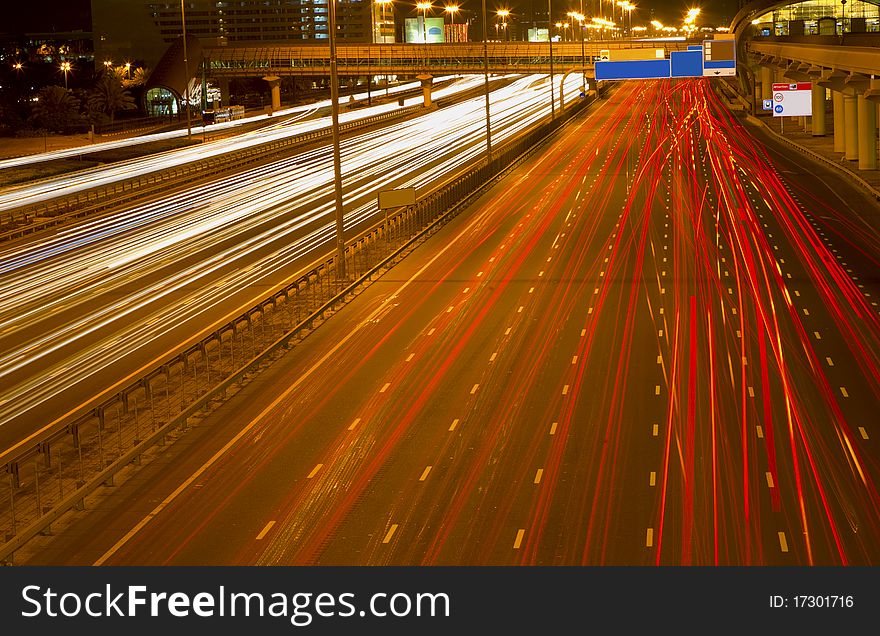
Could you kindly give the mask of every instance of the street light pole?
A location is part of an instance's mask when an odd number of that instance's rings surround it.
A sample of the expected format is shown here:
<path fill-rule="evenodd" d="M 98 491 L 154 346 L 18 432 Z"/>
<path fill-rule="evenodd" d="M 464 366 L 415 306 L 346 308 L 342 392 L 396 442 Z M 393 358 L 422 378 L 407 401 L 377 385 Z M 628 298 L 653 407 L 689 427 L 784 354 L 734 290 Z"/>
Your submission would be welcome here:
<path fill-rule="evenodd" d="M 339 95 L 336 40 L 336 0 L 329 0 L 330 81 L 331 83 L 333 156 L 334 176 L 336 244 L 337 278 L 341 281 L 346 279 L 343 201 L 342 194 L 341 165 L 339 123 Z"/>
<path fill-rule="evenodd" d="M 585 94 L 586 93 L 585 78 L 586 74 L 585 65 L 585 56 L 584 33 L 583 21 L 584 17 L 583 10 L 583 0 L 581 0 L 581 11 L 579 23 L 579 28 L 581 40 L 582 57 L 582 61 L 581 92 Z"/>
<path fill-rule="evenodd" d="M 65 87 L 66 91 L 68 88 L 68 74 L 71 69 L 71 64 L 67 61 L 63 61 L 61 64 L 61 69 L 64 75 Z"/>
<path fill-rule="evenodd" d="M 482 0 L 482 30 L 484 69 L 485 105 L 486 117 L 486 133 L 487 155 L 487 164 L 491 163 L 492 159 L 491 131 L 490 120 L 489 76 L 488 65 L 487 28 L 487 19 L 486 0 Z"/>
<path fill-rule="evenodd" d="M 181 0 L 181 15 L 183 39 L 183 58 L 185 71 L 184 106 L 186 111 L 187 127 L 187 136 L 191 139 L 191 127 L 189 101 L 189 87 L 190 79 L 188 63 L 186 37 L 185 9 L 184 4 L 184 0 Z"/>
<path fill-rule="evenodd" d="M 555 119 L 555 104 L 554 81 L 553 54 L 552 25 L 552 8 L 551 6 L 552 0 L 548 0 L 548 37 L 550 61 L 550 81 L 551 103 L 551 115 L 552 119 Z"/>

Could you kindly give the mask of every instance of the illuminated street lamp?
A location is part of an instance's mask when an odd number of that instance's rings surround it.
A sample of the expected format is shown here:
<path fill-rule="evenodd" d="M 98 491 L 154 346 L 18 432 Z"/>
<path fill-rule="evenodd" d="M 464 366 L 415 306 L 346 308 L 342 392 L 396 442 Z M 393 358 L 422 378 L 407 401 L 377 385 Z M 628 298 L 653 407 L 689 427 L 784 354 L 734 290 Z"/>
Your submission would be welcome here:
<path fill-rule="evenodd" d="M 339 88 L 336 37 L 336 0 L 329 0 L 329 34 L 332 133 L 334 181 L 335 219 L 336 253 L 337 279 L 343 282 L 346 278 L 343 200 L 342 195 L 341 157 L 340 146 L 339 113 Z"/>
<path fill-rule="evenodd" d="M 445 5 L 444 11 L 450 14 L 451 20 L 451 24 L 455 25 L 454 21 L 455 15 L 461 8 L 457 5 Z"/>
<path fill-rule="evenodd" d="M 23 66 L 21 62 L 17 62 L 13 64 L 13 68 L 17 71 L 22 71 L 23 67 Z"/>
<path fill-rule="evenodd" d="M 68 87 L 68 73 L 72 70 L 71 63 L 67 61 L 63 61 L 60 65 L 60 69 L 64 75 L 65 85 L 65 89 L 69 88 Z"/>
<path fill-rule="evenodd" d="M 551 104 L 551 118 L 555 120 L 555 104 L 554 83 L 553 50 L 552 27 L 551 28 L 552 16 L 552 0 L 548 0 L 548 33 L 550 78 Z"/>
<path fill-rule="evenodd" d="M 627 0 L 623 1 L 618 1 L 617 4 L 620 8 L 621 6 L 622 13 L 621 17 L 623 18 L 623 12 L 626 12 L 626 16 L 628 25 L 627 30 L 629 36 L 631 37 L 632 27 L 632 11 L 637 8 Z"/>
<path fill-rule="evenodd" d="M 491 165 L 492 159 L 491 128 L 490 117 L 489 77 L 487 34 L 487 18 L 486 0 L 482 0 L 482 21 L 482 42 L 483 54 L 484 76 L 484 89 L 486 122 L 486 143 L 487 165 Z"/>
<path fill-rule="evenodd" d="M 586 93 L 585 80 L 586 73 L 585 62 L 584 31 L 583 23 L 585 18 L 582 12 L 569 12 L 567 15 L 575 20 L 577 20 L 579 24 L 580 40 L 581 41 L 582 57 L 581 92 Z M 583 0 L 581 0 L 581 7 L 583 4 Z"/>
<path fill-rule="evenodd" d="M 556 22 L 555 25 L 557 29 L 558 33 L 561 33 L 563 41 L 567 41 L 566 31 L 569 26 L 568 22 Z"/>
<path fill-rule="evenodd" d="M 505 32 L 505 40 L 508 40 L 507 23 L 507 18 L 510 14 L 510 11 L 507 9 L 500 9 L 496 12 L 498 17 L 502 20 L 502 28 Z M 497 30 L 497 23 L 496 28 Z"/>
<path fill-rule="evenodd" d="M 187 136 L 191 139 L 191 130 L 189 90 L 190 77 L 188 63 L 186 37 L 186 28 L 184 0 L 181 0 L 180 6 L 181 10 L 182 37 L 183 39 L 183 58 L 185 75 L 184 98 L 187 123 Z M 130 80 L 130 68 L 131 64 L 127 62 L 125 67 L 129 73 Z"/>
<path fill-rule="evenodd" d="M 392 0 L 374 0 L 374 3 L 380 7 L 380 21 L 376 27 L 377 32 L 375 36 L 375 42 L 386 43 L 387 24 L 388 24 L 386 16 L 386 9 L 392 4 Z"/>
<path fill-rule="evenodd" d="M 684 30 L 689 34 L 696 30 L 696 19 L 701 12 L 699 8 L 692 8 L 688 10 L 688 11 L 684 21 Z"/>
<path fill-rule="evenodd" d="M 130 72 L 131 64 L 130 62 L 126 62 L 124 66 L 124 67 L 126 71 L 126 78 L 130 80 Z"/>
<path fill-rule="evenodd" d="M 426 23 L 427 15 L 427 11 L 433 8 L 432 2 L 418 2 L 416 8 L 420 11 L 422 11 L 423 17 L 423 42 L 427 44 L 427 28 Z"/>

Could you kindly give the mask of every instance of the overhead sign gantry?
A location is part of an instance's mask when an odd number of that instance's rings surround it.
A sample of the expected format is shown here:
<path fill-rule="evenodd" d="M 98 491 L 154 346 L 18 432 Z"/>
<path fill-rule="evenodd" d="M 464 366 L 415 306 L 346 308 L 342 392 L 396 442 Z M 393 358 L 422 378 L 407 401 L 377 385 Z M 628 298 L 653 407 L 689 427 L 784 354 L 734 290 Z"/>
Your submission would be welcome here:
<path fill-rule="evenodd" d="M 658 56 L 657 52 L 664 49 L 635 49 L 620 51 L 640 56 L 642 59 L 601 59 L 595 63 L 596 80 L 606 81 L 640 79 L 653 79 L 732 76 L 736 75 L 736 45 L 734 39 L 705 40 L 701 45 L 690 45 L 686 51 L 672 51 L 668 56 Z"/>

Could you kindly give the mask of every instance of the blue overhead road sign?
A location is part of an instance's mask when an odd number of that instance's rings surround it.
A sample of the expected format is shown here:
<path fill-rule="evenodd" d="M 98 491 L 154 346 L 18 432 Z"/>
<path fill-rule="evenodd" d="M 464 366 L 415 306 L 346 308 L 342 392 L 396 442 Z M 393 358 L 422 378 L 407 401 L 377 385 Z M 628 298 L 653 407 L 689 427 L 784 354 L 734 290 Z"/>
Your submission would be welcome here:
<path fill-rule="evenodd" d="M 596 79 L 601 81 L 701 77 L 732 76 L 736 73 L 736 57 L 735 40 L 707 40 L 701 45 L 688 45 L 687 51 L 672 51 L 668 59 L 618 60 L 602 60 L 595 62 Z"/>
<path fill-rule="evenodd" d="M 671 74 L 670 59 L 650 59 L 646 60 L 601 61 L 595 63 L 596 80 L 654 79 L 669 78 Z"/>

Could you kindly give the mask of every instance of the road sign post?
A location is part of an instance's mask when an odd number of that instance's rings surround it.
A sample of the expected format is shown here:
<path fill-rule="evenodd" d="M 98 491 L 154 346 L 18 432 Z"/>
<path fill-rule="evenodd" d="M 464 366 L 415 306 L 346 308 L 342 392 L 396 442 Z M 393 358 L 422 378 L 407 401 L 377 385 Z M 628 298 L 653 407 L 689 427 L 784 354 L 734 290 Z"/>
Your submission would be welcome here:
<path fill-rule="evenodd" d="M 378 194 L 378 207 L 385 212 L 385 217 L 384 222 L 386 241 L 390 241 L 388 230 L 388 209 L 407 207 L 416 205 L 416 193 L 414 187 L 396 189 L 380 191 Z"/>
<path fill-rule="evenodd" d="M 773 102 L 773 117 L 789 117 L 812 116 L 812 83 L 776 83 L 772 84 Z"/>

